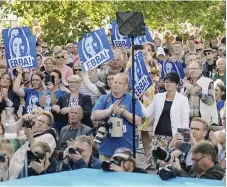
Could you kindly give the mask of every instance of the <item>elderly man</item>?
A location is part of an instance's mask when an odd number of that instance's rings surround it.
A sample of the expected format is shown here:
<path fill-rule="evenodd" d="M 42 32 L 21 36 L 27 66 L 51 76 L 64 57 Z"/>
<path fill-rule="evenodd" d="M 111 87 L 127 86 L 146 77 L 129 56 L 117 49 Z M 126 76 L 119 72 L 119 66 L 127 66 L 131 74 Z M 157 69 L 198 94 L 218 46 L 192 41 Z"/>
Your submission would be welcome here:
<path fill-rule="evenodd" d="M 214 97 L 214 87 L 213 80 L 209 78 L 202 76 L 202 64 L 199 62 L 195 60 L 190 64 L 189 69 L 190 78 L 185 78 L 184 81 L 184 86 L 186 90 L 184 94 L 189 99 L 190 111 L 190 120 L 194 117 L 200 117 L 205 120 L 206 120 L 209 125 L 214 124 L 218 124 L 218 118 L 217 109 Z"/>
<path fill-rule="evenodd" d="M 221 79 L 226 87 L 226 60 L 224 58 L 220 58 L 216 61 L 217 71 L 216 73 L 215 73 L 213 77 L 213 81 L 216 81 L 217 79 Z"/>
<path fill-rule="evenodd" d="M 66 126 L 62 128 L 60 134 L 58 142 L 58 148 L 59 150 L 63 150 L 67 147 L 67 143 L 72 140 L 76 140 L 74 139 L 79 136 L 84 135 L 89 132 L 90 129 L 91 128 L 81 123 L 81 119 L 83 118 L 83 110 L 81 106 L 77 105 L 72 107 L 71 107 L 68 114 L 69 118 L 69 125 Z"/>
<path fill-rule="evenodd" d="M 132 108 L 132 104 L 131 102 L 132 98 L 131 94 L 127 93 L 128 86 L 129 82 L 129 79 L 127 75 L 123 73 L 118 73 L 114 78 L 111 88 L 111 94 L 107 94 L 100 97 L 93 109 L 91 117 L 92 120 L 99 120 L 97 121 L 103 120 L 107 122 L 112 123 L 112 128 L 106 128 L 107 134 L 101 142 L 99 146 L 100 160 L 109 160 L 112 155 L 113 155 L 117 148 L 124 147 L 128 148 L 132 150 L 133 148 L 133 135 L 132 137 L 134 125 L 138 126 L 142 124 L 142 111 L 141 106 L 137 99 L 135 109 L 136 109 L 135 114 L 135 124 L 132 124 L 133 119 Z"/>

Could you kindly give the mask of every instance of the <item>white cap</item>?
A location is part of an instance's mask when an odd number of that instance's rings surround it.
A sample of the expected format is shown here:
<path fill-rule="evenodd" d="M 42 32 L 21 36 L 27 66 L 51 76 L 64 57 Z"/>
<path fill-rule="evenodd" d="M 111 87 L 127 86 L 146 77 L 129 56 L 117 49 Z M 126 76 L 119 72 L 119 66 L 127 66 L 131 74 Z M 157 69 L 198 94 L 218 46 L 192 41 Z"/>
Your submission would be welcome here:
<path fill-rule="evenodd" d="M 158 47 L 157 50 L 157 56 L 161 55 L 165 56 L 165 52 L 163 48 L 162 47 Z"/>

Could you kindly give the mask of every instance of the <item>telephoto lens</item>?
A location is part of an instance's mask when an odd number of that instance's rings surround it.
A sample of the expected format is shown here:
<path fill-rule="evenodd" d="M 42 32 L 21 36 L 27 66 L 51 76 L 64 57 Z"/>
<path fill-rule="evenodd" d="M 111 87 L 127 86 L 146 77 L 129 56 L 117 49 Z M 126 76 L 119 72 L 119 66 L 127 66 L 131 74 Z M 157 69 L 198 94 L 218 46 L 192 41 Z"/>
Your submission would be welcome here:
<path fill-rule="evenodd" d="M 153 150 L 152 152 L 153 154 L 156 158 L 165 162 L 169 162 L 171 159 L 174 160 L 169 152 L 159 147 L 157 147 L 157 150 Z"/>

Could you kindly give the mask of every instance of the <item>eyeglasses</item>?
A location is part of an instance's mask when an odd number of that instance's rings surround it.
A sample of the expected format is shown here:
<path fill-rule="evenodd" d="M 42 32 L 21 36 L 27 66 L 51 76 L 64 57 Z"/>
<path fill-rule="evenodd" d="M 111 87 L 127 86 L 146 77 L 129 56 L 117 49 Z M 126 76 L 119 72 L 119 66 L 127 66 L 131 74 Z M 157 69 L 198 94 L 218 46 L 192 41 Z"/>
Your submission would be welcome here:
<path fill-rule="evenodd" d="M 4 49 L 4 47 L 0 47 L 0 49 Z"/>
<path fill-rule="evenodd" d="M 81 69 L 74 69 L 74 72 L 81 72 L 83 70 Z"/>
<path fill-rule="evenodd" d="M 195 128 L 191 127 L 190 130 L 193 131 L 193 130 L 197 131 L 201 130 L 204 131 L 204 129 Z"/>
<path fill-rule="evenodd" d="M 204 158 L 208 156 L 204 156 L 198 159 L 193 159 L 191 160 L 195 163 L 197 163 Z"/>
<path fill-rule="evenodd" d="M 205 56 L 212 54 L 211 52 L 207 52 L 209 53 L 205 53 Z"/>
<path fill-rule="evenodd" d="M 36 79 L 32 79 L 32 82 L 37 81 L 35 82 L 40 82 L 42 80 Z"/>
<path fill-rule="evenodd" d="M 39 123 L 48 125 L 49 127 L 49 124 L 41 120 L 37 120 Z"/>
<path fill-rule="evenodd" d="M 78 81 L 70 81 L 67 83 L 72 84 L 80 84 L 82 82 Z"/>
<path fill-rule="evenodd" d="M 204 49 L 200 48 L 202 49 L 196 49 L 196 52 L 202 51 Z"/>
<path fill-rule="evenodd" d="M 60 58 L 64 59 L 64 56 L 57 56 L 54 58 L 60 59 Z"/>
<path fill-rule="evenodd" d="M 42 46 L 42 48 L 47 49 L 49 47 L 45 46 Z"/>
<path fill-rule="evenodd" d="M 199 68 L 189 68 L 189 70 L 197 70 L 201 68 Z"/>

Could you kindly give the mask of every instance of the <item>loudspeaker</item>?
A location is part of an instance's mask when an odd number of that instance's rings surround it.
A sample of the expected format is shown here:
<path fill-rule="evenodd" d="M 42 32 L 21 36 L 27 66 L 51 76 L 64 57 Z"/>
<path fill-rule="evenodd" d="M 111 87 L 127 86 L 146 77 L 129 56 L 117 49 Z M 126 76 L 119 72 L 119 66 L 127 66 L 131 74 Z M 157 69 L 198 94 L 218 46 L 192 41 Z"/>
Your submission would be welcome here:
<path fill-rule="evenodd" d="M 144 36 L 146 35 L 145 28 L 145 24 L 143 14 L 140 12 L 132 12 L 128 11 L 126 12 L 117 12 L 116 14 L 119 31 L 120 34 L 126 36 L 132 37 L 139 36 Z"/>

